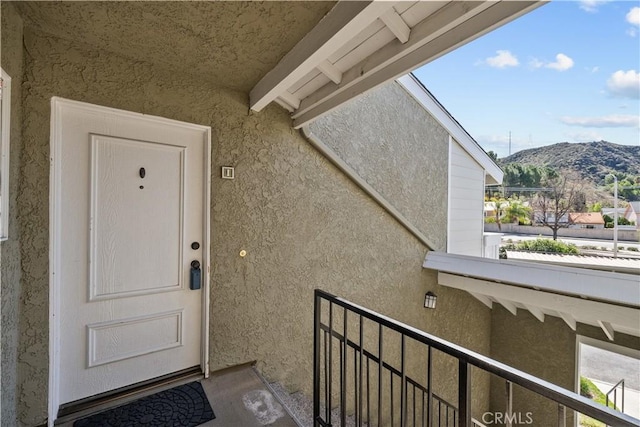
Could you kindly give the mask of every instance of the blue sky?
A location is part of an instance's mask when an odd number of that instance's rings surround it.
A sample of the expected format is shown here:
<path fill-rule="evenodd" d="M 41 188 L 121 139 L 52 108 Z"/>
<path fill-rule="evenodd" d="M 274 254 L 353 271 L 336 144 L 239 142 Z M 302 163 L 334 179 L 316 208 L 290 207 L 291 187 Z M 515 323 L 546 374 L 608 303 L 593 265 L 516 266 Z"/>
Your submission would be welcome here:
<path fill-rule="evenodd" d="M 561 1 L 555 0 L 492 32 L 418 69 L 414 73 L 486 151 L 492 150 L 502 157 L 508 155 L 509 131 L 512 139 L 512 153 L 525 149 L 561 142 L 580 142 L 603 140 L 626 145 L 640 145 L 640 1 Z"/>

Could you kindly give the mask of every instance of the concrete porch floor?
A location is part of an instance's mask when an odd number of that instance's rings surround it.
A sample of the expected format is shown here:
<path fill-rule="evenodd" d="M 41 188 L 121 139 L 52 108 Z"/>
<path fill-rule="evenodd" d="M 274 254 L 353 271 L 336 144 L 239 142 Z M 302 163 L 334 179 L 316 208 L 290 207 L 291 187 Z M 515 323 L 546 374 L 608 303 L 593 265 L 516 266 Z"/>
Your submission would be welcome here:
<path fill-rule="evenodd" d="M 204 390 L 215 414 L 215 419 L 201 425 L 201 427 L 259 427 L 263 426 L 284 427 L 299 427 L 299 425 L 284 407 L 276 396 L 251 365 L 243 365 L 212 373 L 209 378 L 201 381 Z M 72 427 L 75 419 L 58 425 L 64 427 Z"/>

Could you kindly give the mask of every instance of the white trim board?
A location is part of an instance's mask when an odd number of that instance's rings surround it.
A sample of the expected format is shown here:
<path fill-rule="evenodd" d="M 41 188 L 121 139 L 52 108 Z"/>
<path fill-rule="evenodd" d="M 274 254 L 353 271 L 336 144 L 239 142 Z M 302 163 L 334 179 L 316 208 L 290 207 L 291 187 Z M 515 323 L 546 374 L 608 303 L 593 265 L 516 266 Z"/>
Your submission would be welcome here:
<path fill-rule="evenodd" d="M 417 79 L 412 73 L 401 77 L 396 80 L 408 93 L 434 117 L 471 157 L 485 169 L 485 173 L 490 179 L 486 180 L 488 184 L 494 184 L 501 183 L 503 178 L 503 172 L 467 132 Z"/>
<path fill-rule="evenodd" d="M 49 202 L 50 206 L 49 225 L 49 371 L 48 410 L 48 426 L 54 426 L 60 404 L 59 386 L 60 364 L 60 295 L 61 283 L 57 273 L 61 267 L 60 248 L 62 239 L 60 202 L 61 192 L 61 125 L 62 109 L 67 108 L 83 109 L 98 115 L 109 114 L 154 123 L 177 126 L 202 132 L 205 138 L 204 173 L 203 217 L 202 268 L 205 273 L 202 278 L 202 333 L 200 366 L 205 377 L 209 376 L 209 329 L 210 261 L 211 230 L 210 226 L 211 184 L 211 127 L 182 122 L 170 119 L 64 99 L 54 96 L 51 100 L 50 144 L 50 181 Z"/>
<path fill-rule="evenodd" d="M 9 216 L 9 191 L 10 169 L 10 153 L 11 101 L 11 78 L 4 70 L 0 68 L 0 73 L 3 83 L 2 91 L 1 112 L 0 118 L 2 121 L 1 126 L 2 130 L 0 136 L 0 151 L 1 155 L 0 164 L 0 195 L 1 199 L 0 206 L 0 241 L 8 240 Z"/>
<path fill-rule="evenodd" d="M 640 307 L 640 288 L 637 275 L 615 273 L 577 268 L 534 263 L 522 261 L 498 260 L 437 252 L 428 252 L 422 267 L 443 272 L 500 283 L 512 284 L 571 296 L 575 296 L 630 306 Z"/>

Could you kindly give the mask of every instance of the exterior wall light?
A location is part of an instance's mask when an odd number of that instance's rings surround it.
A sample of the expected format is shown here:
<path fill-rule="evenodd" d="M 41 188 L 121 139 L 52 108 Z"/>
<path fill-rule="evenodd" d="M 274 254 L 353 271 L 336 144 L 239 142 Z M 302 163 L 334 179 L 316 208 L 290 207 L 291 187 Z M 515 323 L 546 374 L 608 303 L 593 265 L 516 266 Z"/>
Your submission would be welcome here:
<path fill-rule="evenodd" d="M 433 292 L 429 291 L 425 295 L 424 307 L 427 308 L 431 309 L 435 309 L 436 305 L 437 297 Z"/>

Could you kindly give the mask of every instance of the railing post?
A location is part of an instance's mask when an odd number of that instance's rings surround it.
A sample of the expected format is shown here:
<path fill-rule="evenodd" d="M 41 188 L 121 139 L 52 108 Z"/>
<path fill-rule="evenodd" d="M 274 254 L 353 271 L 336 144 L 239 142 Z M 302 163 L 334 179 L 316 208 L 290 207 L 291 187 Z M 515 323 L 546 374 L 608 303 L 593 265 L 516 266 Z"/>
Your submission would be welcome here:
<path fill-rule="evenodd" d="M 313 422 L 315 426 L 320 415 L 320 334 L 321 330 L 320 326 L 321 314 L 321 299 L 316 290 L 314 292 L 314 350 L 313 361 L 314 365 L 313 382 L 314 389 L 313 398 Z"/>
<path fill-rule="evenodd" d="M 511 382 L 507 380 L 506 383 L 506 397 L 507 399 L 506 412 L 509 416 L 507 417 L 506 426 L 507 427 L 512 427 L 512 423 L 513 405 L 512 398 L 513 400 L 513 386 Z"/>
<path fill-rule="evenodd" d="M 405 360 L 405 336 L 406 335 L 402 334 L 401 339 L 401 406 L 400 423 L 402 427 L 406 427 L 407 409 L 407 401 L 406 403 L 407 396 L 406 383 Z"/>
<path fill-rule="evenodd" d="M 428 355 L 427 378 L 427 427 L 432 427 L 432 403 L 433 399 L 432 386 L 432 347 L 428 345 Z"/>
<path fill-rule="evenodd" d="M 459 379 L 458 394 L 459 427 L 472 427 L 471 402 L 471 378 L 469 370 L 469 366 L 467 362 L 459 358 L 459 370 L 458 379 Z"/>
<path fill-rule="evenodd" d="M 566 409 L 564 405 L 558 404 L 558 427 L 565 427 L 566 425 Z"/>
<path fill-rule="evenodd" d="M 347 324 L 347 310 L 344 306 L 343 313 L 343 341 L 341 345 L 343 355 L 341 359 L 341 368 L 340 407 L 341 409 L 340 414 L 341 426 L 345 427 L 346 423 L 346 414 L 347 410 L 346 406 L 347 396 L 347 357 L 348 349 L 347 342 L 348 344 L 347 331 L 348 331 Z"/>
<path fill-rule="evenodd" d="M 378 425 L 380 427 L 382 426 L 382 398 L 383 366 L 383 326 L 380 322 L 379 327 L 379 343 L 378 356 L 379 360 L 378 367 Z"/>

